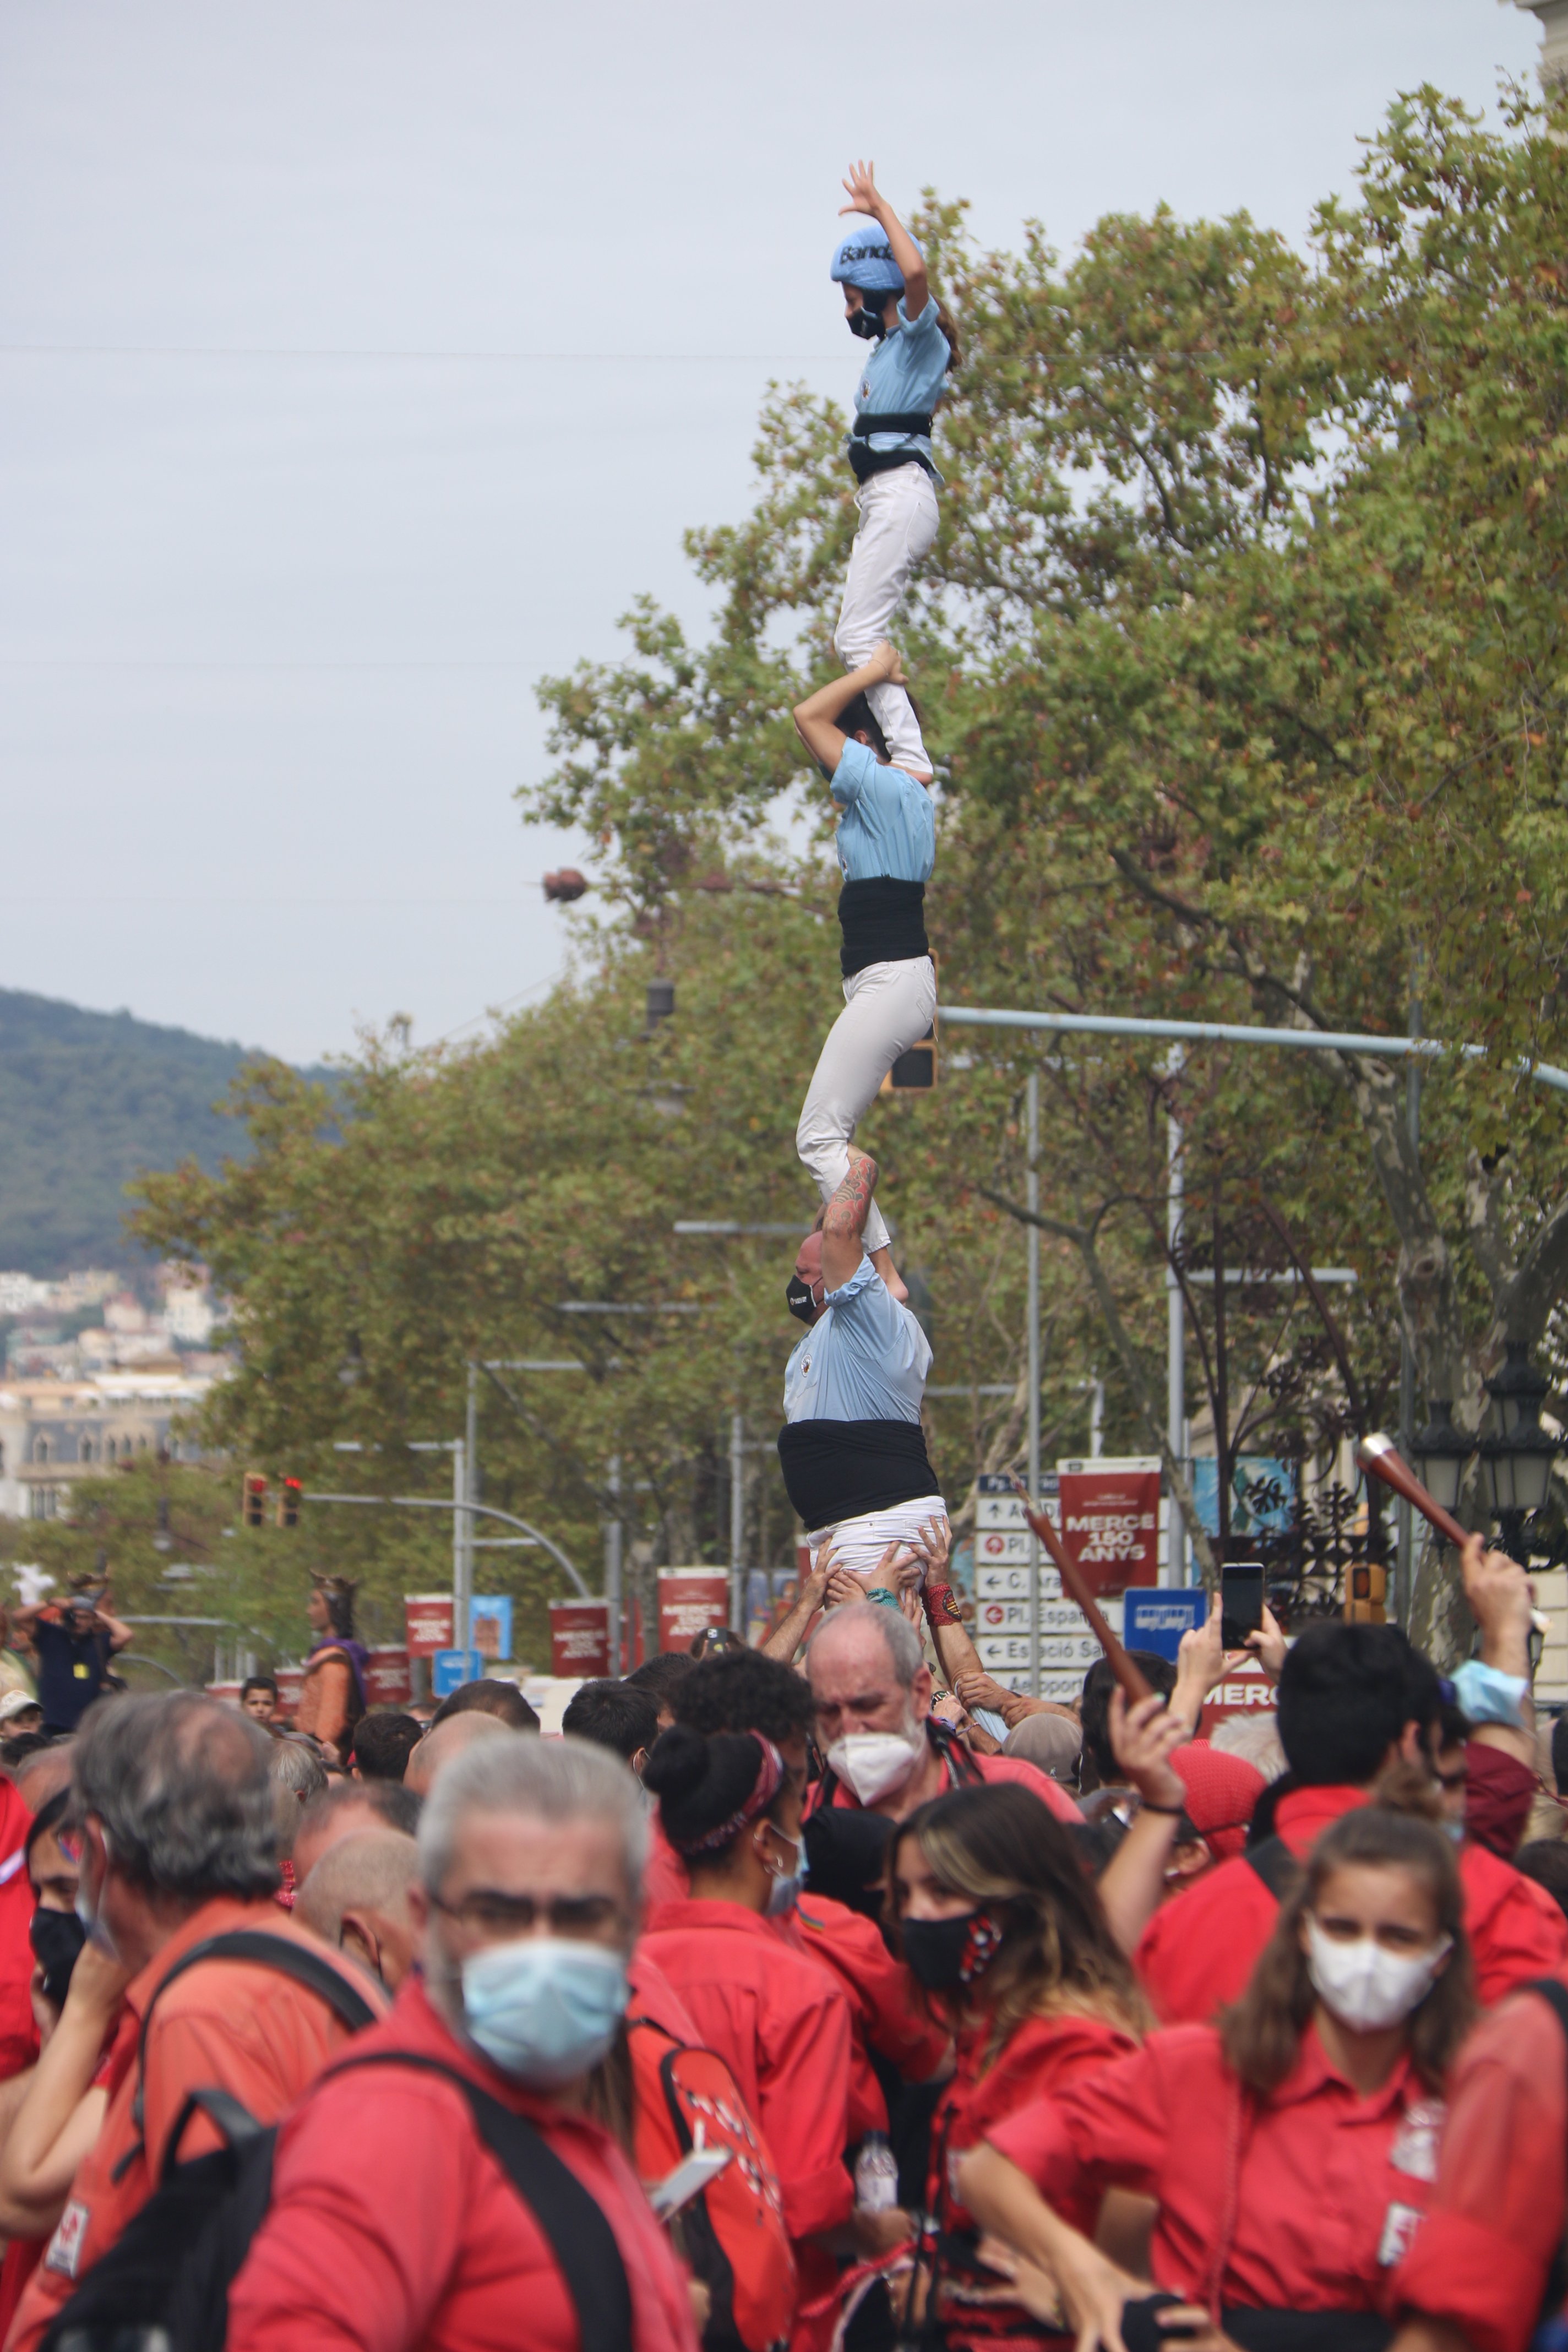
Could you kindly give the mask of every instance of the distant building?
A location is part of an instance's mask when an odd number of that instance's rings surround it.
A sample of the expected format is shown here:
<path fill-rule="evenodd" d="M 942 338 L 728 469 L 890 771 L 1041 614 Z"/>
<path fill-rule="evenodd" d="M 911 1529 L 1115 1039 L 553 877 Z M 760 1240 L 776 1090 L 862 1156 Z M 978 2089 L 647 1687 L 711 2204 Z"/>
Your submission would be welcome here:
<path fill-rule="evenodd" d="M 24 1315 L 50 1305 L 53 1297 L 53 1286 L 21 1272 L 0 1270 L 0 1316 L 13 1317 Z"/>
<path fill-rule="evenodd" d="M 0 1517 L 48 1520 L 68 1514 L 70 1489 L 79 1479 L 102 1475 L 120 1462 L 165 1452 L 172 1459 L 200 1460 L 202 1449 L 175 1425 L 186 1421 L 211 1386 L 211 1380 L 171 1368 L 106 1372 L 95 1378 L 7 1380 L 0 1388 Z"/>

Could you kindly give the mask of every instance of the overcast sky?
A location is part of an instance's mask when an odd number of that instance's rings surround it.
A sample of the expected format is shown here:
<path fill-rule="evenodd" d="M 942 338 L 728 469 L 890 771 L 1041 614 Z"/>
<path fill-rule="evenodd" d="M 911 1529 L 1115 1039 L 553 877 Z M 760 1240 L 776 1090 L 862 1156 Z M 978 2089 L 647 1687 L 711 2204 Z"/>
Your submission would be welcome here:
<path fill-rule="evenodd" d="M 901 208 L 927 184 L 969 199 L 981 239 L 1005 245 L 1032 215 L 1065 251 L 1107 209 L 1248 210 L 1299 237 L 1319 196 L 1351 192 L 1358 145 L 1396 90 L 1429 79 L 1480 105 L 1537 58 L 1536 18 L 1486 0 L 974 0 L 868 14 L 836 0 L 0 0 L 0 982 L 311 1057 L 350 1047 L 357 1024 L 407 1012 L 425 1044 L 549 984 L 566 935 L 537 882 L 574 845 L 521 826 L 511 788 L 546 764 L 533 680 L 616 649 L 616 617 L 645 589 L 700 623 L 679 531 L 743 511 L 756 408 L 770 374 L 848 397 L 857 362 L 826 276 L 843 166 L 865 152 Z"/>

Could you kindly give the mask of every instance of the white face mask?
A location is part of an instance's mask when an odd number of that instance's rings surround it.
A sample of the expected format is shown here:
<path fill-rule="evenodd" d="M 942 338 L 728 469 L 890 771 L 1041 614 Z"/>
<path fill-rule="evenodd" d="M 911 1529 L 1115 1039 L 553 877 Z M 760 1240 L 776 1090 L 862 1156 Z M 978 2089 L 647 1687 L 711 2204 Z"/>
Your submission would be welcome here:
<path fill-rule="evenodd" d="M 1306 1921 L 1309 1972 L 1312 1986 L 1333 2016 L 1352 2031 L 1377 2032 L 1399 2023 L 1423 2001 L 1452 1945 L 1446 1936 L 1424 1951 L 1403 1956 L 1387 1951 L 1368 1936 L 1347 1941 L 1329 1937 L 1310 1913 Z"/>
<path fill-rule="evenodd" d="M 911 1735 L 901 1733 L 852 1733 L 833 1743 L 826 1752 L 826 1762 L 837 1776 L 845 1781 L 862 1805 L 874 1805 L 879 1799 L 904 1785 L 910 1777 L 926 1746 L 922 1729 Z"/>

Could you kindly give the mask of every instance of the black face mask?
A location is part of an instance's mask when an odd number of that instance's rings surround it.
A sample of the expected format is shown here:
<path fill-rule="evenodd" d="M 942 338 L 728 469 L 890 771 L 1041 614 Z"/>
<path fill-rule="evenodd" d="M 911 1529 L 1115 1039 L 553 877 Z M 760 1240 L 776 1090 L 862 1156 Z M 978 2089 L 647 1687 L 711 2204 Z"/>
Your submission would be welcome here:
<path fill-rule="evenodd" d="M 86 1929 L 76 1913 L 39 1907 L 35 1911 L 29 1928 L 31 1946 L 43 1972 L 42 1993 L 57 2009 L 63 2006 L 76 1962 L 86 1939 Z"/>
<path fill-rule="evenodd" d="M 816 1306 L 812 1286 L 796 1275 L 792 1276 L 786 1286 L 786 1302 L 792 1315 L 808 1326 L 815 1320 Z"/>
<path fill-rule="evenodd" d="M 887 330 L 881 314 L 874 310 L 863 299 L 861 306 L 848 315 L 847 321 L 850 332 L 861 340 L 879 341 L 885 337 Z"/>
<path fill-rule="evenodd" d="M 1002 1939 L 1002 1930 L 984 1909 L 940 1920 L 903 1919 L 900 1930 L 906 1959 L 918 1982 L 930 1990 L 952 1990 L 970 1983 L 989 1963 Z"/>

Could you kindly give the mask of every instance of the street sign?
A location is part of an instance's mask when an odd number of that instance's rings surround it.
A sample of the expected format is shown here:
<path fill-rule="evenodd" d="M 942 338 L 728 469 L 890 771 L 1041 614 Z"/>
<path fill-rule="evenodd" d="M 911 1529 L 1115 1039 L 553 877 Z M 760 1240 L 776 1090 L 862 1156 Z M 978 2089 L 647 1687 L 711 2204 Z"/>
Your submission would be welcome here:
<path fill-rule="evenodd" d="M 1197 1626 L 1206 1617 L 1206 1596 L 1199 1588 L 1183 1589 L 1146 1589 L 1127 1593 L 1125 1604 L 1125 1646 L 1175 1661 L 1183 1634 Z"/>
<path fill-rule="evenodd" d="M 433 1696 L 438 1699 L 447 1697 L 468 1682 L 480 1679 L 484 1672 L 484 1663 L 479 1651 L 447 1648 L 437 1652 L 431 1661 L 431 1684 Z"/>

